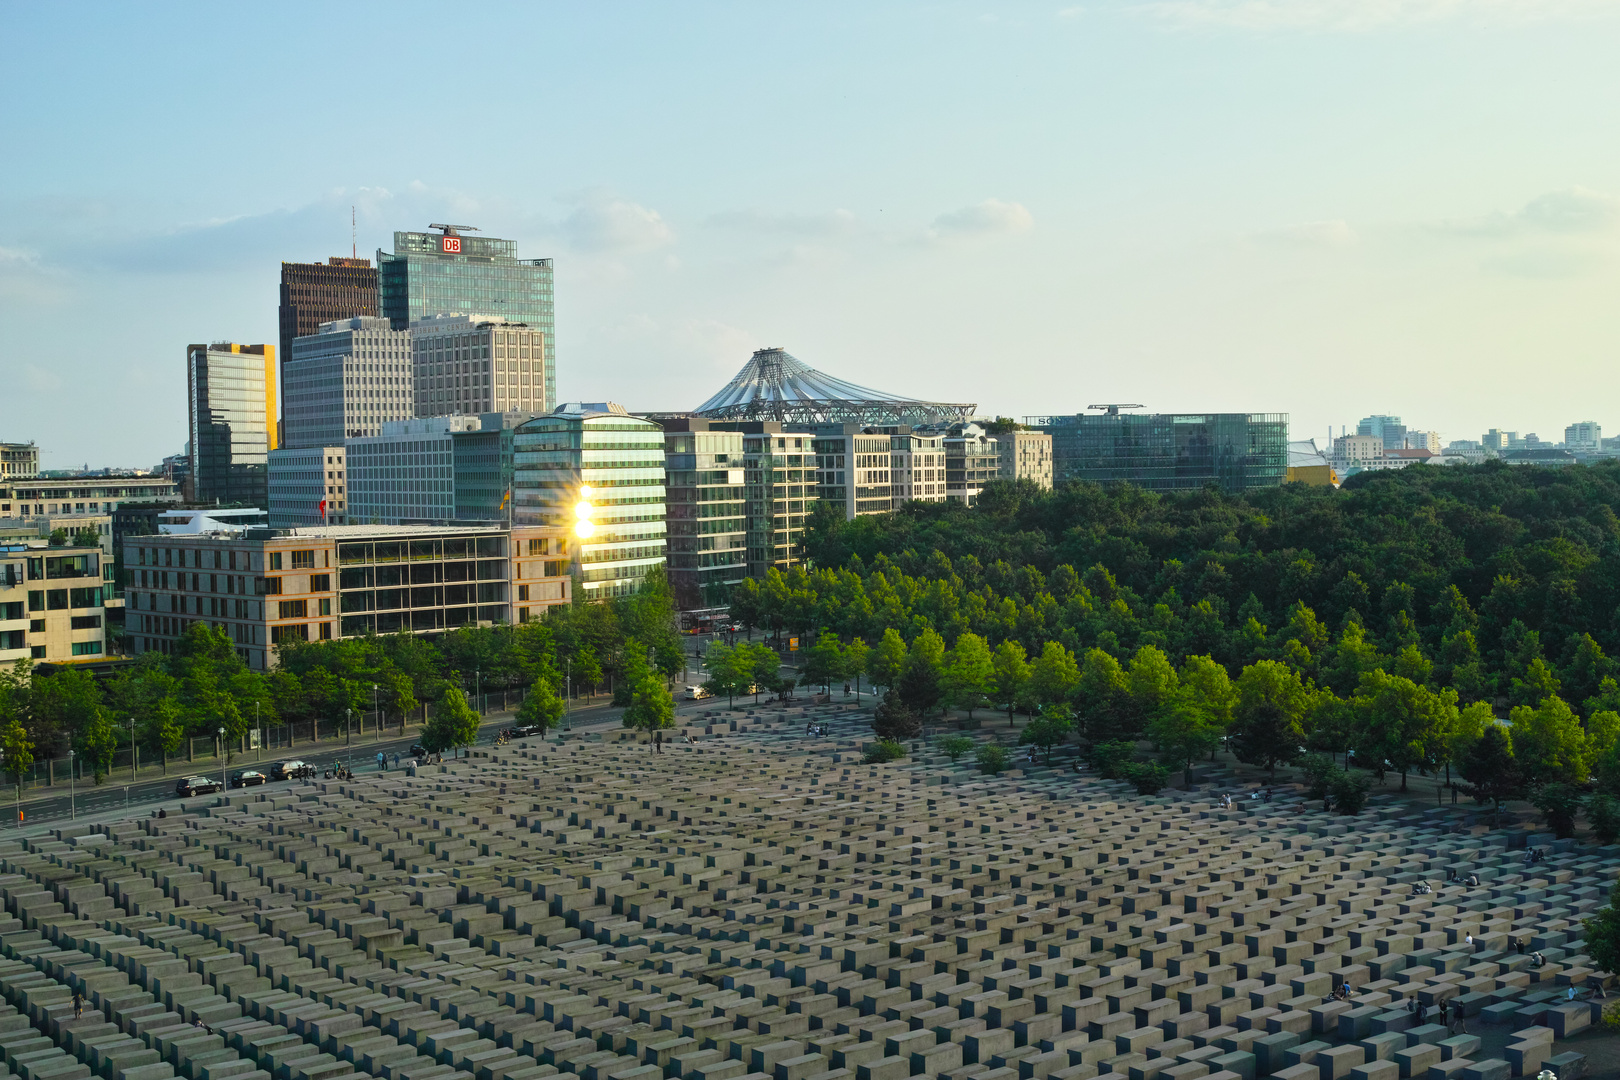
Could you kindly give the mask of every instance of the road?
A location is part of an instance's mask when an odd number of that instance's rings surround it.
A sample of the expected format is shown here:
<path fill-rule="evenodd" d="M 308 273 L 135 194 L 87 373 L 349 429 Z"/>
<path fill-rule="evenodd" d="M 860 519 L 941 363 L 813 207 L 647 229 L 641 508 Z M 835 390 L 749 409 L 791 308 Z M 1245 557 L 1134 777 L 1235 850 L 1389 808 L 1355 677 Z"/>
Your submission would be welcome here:
<path fill-rule="evenodd" d="M 63 793 L 46 798 L 34 798 L 22 803 L 23 826 L 57 823 L 75 817 L 124 809 L 144 813 L 164 804 L 177 805 L 184 803 L 175 792 L 177 782 L 188 775 L 220 779 L 219 762 L 212 760 L 186 767 L 184 762 L 173 763 L 169 777 L 130 784 L 111 779 L 98 787 L 82 781 L 75 785 L 61 785 Z M 273 761 L 299 759 L 314 765 L 319 772 L 343 762 L 360 774 L 376 771 L 375 755 L 379 750 L 387 754 L 391 768 L 395 753 L 400 756 L 402 767 L 410 746 L 420 738 L 419 732 L 400 738 L 358 738 L 349 746 L 328 741 L 267 751 L 257 761 L 254 754 L 240 755 L 227 767 L 227 773 L 256 768 L 267 773 Z M 594 730 L 618 725 L 622 709 L 604 703 L 573 708 L 571 730 Z M 501 729 L 513 725 L 510 713 L 489 717 L 481 727 L 475 745 L 491 745 Z M 676 715 L 700 713 L 723 703 L 711 700 L 691 701 L 682 699 L 677 687 Z M 13 827 L 17 826 L 15 809 L 9 813 Z M 269 787 L 284 787 L 287 782 L 272 782 Z"/>

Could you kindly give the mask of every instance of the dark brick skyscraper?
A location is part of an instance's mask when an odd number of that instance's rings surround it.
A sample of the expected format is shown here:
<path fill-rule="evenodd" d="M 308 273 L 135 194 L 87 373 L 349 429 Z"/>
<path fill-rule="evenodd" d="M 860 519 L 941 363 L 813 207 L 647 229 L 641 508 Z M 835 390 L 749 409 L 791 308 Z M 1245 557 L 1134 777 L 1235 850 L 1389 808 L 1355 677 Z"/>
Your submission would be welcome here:
<path fill-rule="evenodd" d="M 325 263 L 282 263 L 279 310 L 280 354 L 283 364 L 291 360 L 293 338 L 316 334 L 320 323 L 378 314 L 378 273 L 369 259 L 332 257 Z"/>

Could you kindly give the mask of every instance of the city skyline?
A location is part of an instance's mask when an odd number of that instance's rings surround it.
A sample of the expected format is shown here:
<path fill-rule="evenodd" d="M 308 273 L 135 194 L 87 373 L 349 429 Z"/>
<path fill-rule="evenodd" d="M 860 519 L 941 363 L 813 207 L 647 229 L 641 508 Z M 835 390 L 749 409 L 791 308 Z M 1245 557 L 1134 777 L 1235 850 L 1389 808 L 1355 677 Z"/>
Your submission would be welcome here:
<path fill-rule="evenodd" d="M 393 233 L 454 220 L 515 241 L 524 257 L 556 259 L 558 400 L 620 400 L 631 410 L 689 410 L 717 391 L 755 348 L 779 346 L 828 373 L 925 399 L 979 401 L 981 414 L 1077 413 L 1097 401 L 1141 401 L 1151 410 L 1289 412 L 1293 438 L 1318 438 L 1367 414 L 1401 414 L 1453 441 L 1500 427 L 1558 442 L 1566 425 L 1588 419 L 1620 431 L 1620 392 L 1606 376 L 1620 332 L 1609 298 L 1620 281 L 1620 157 L 1603 138 L 1620 92 L 1605 66 L 1620 38 L 1620 19 L 1603 4 L 1183 2 L 1144 4 L 879 7 L 762 12 L 715 6 L 614 17 L 586 8 L 483 8 L 505 41 L 549 40 L 542 60 L 512 52 L 470 74 L 425 71 L 359 129 L 318 134 L 276 118 L 314 115 L 323 75 L 437 40 L 428 7 L 386 24 L 362 6 L 333 11 L 319 41 L 296 32 L 301 21 L 242 11 L 194 21 L 181 4 L 138 14 L 109 7 L 90 33 L 55 9 L 11 9 L 18 58 L 3 75 L 7 140 L 29 151 L 0 183 L 15 220 L 0 250 L 0 351 L 11 389 L 0 400 L 0 440 L 39 443 L 43 468 L 156 462 L 184 443 L 184 373 L 174 357 L 195 340 L 277 341 L 279 264 L 391 250 Z M 291 76 L 205 95 L 183 69 L 152 66 L 158 40 L 167 54 L 217 55 L 250 40 Z M 75 384 L 98 386 L 117 404 L 68 440 L 50 403 Z"/>

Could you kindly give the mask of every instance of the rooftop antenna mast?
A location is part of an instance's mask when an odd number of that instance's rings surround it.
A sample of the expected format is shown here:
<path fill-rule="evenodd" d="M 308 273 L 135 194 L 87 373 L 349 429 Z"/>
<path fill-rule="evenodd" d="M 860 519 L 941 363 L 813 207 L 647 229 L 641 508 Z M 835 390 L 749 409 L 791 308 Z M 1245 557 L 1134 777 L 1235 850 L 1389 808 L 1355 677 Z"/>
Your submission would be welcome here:
<path fill-rule="evenodd" d="M 357 258 L 357 239 L 356 216 L 356 208 L 352 203 L 351 208 L 351 238 L 352 258 Z"/>

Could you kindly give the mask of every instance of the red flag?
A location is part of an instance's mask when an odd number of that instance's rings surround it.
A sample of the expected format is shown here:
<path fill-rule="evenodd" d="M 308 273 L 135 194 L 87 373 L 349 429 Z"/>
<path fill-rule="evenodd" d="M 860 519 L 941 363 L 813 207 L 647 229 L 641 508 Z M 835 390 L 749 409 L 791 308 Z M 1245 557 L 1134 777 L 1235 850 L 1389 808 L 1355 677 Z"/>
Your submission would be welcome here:
<path fill-rule="evenodd" d="M 327 519 L 327 501 L 323 498 L 319 504 L 320 515 L 322 519 L 323 523 L 325 523 Z"/>

